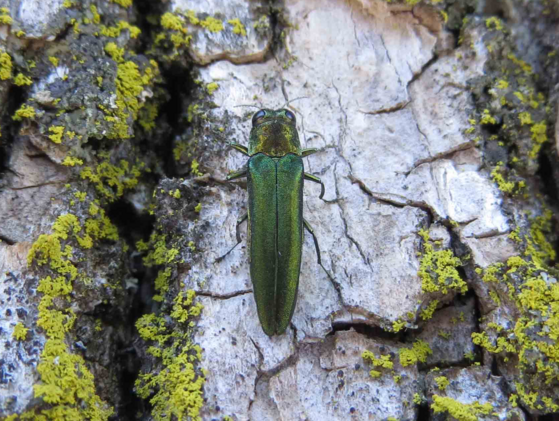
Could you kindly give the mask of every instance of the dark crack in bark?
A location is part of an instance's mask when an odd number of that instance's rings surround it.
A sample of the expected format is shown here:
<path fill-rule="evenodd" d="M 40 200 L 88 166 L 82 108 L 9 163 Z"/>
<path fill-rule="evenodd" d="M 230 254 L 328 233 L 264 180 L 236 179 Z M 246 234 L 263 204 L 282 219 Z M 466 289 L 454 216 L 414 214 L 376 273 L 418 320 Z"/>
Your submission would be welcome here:
<path fill-rule="evenodd" d="M 359 110 L 358 112 L 369 115 L 372 115 L 387 114 L 399 111 L 404 109 L 409 105 L 411 101 L 410 100 L 406 100 L 406 101 L 399 102 L 393 106 L 372 111 L 363 111 Z"/>
<path fill-rule="evenodd" d="M 402 173 L 407 177 L 412 172 L 420 166 L 424 164 L 429 164 L 439 160 L 451 159 L 454 154 L 458 152 L 470 150 L 475 148 L 475 145 L 471 142 L 466 142 L 456 147 L 427 158 L 421 159 L 415 162 L 412 167 L 409 171 Z M 425 135 L 420 131 L 421 134 Z"/>
<path fill-rule="evenodd" d="M 385 51 L 386 56 L 390 64 L 394 70 L 395 74 L 397 75 L 398 81 L 400 85 L 403 85 L 402 80 L 398 71 L 396 67 L 392 62 L 389 52 L 385 44 L 384 38 L 382 34 L 380 36 L 381 42 Z"/>

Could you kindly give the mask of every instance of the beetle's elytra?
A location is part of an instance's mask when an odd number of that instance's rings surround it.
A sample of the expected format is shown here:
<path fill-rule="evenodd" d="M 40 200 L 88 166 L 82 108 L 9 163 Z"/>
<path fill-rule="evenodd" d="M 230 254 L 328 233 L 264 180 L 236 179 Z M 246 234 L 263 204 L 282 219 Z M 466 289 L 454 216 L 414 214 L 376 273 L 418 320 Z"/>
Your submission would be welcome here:
<path fill-rule="evenodd" d="M 237 220 L 237 241 L 240 242 L 239 225 L 248 218 L 248 245 L 250 264 L 250 272 L 258 314 L 264 332 L 269 336 L 283 334 L 289 325 L 295 308 L 301 264 L 303 235 L 304 226 L 313 237 L 320 265 L 320 253 L 316 238 L 309 224 L 303 219 L 303 190 L 304 180 L 320 183 L 322 187 L 320 198 L 324 196 L 324 185 L 318 177 L 305 173 L 302 158 L 316 152 L 316 149 L 302 149 L 297 132 L 295 115 L 287 109 L 274 110 L 262 109 L 254 114 L 248 148 L 233 142 L 232 147 L 249 157 L 248 163 L 243 168 L 228 175 L 228 181 L 247 176 L 248 196 L 248 212 Z"/>

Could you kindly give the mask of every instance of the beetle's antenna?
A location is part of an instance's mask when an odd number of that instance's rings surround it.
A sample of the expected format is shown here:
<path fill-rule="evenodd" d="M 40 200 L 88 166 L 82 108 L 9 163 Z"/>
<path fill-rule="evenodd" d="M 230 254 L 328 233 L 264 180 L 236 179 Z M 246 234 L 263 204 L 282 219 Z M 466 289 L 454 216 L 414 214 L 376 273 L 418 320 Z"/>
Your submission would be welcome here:
<path fill-rule="evenodd" d="M 298 100 L 303 99 L 307 99 L 310 97 L 306 97 L 302 96 L 303 97 L 298 97 L 291 100 L 289 100 L 280 108 L 285 108 L 287 106 L 291 103 Z"/>
<path fill-rule="evenodd" d="M 241 104 L 233 106 L 233 108 L 242 107 L 251 107 L 255 108 L 260 109 L 261 107 L 255 105 L 247 104 Z"/>

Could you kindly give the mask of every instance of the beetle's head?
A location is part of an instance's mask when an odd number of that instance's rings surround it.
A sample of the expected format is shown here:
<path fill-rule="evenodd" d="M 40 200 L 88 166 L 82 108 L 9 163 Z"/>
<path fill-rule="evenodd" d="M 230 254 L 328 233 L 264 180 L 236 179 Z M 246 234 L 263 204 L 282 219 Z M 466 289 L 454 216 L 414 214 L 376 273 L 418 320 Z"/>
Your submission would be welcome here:
<path fill-rule="evenodd" d="M 274 157 L 284 156 L 289 153 L 300 155 L 301 149 L 296 126 L 296 119 L 294 113 L 286 109 L 272 110 L 266 109 L 262 109 L 254 114 L 252 121 L 252 126 L 249 144 L 249 155 L 253 155 L 257 153 L 263 153 L 269 156 Z"/>

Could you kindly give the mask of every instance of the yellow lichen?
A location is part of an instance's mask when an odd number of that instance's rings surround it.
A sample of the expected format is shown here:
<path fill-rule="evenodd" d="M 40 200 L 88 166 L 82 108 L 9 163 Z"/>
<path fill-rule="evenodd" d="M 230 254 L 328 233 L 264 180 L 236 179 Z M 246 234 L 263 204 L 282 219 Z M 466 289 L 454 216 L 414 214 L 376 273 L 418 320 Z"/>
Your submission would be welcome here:
<path fill-rule="evenodd" d="M 397 320 L 393 322 L 392 326 L 392 330 L 394 333 L 398 333 L 399 332 L 406 326 L 406 322 L 401 320 Z"/>
<path fill-rule="evenodd" d="M 242 22 L 237 18 L 229 20 L 228 21 L 229 24 L 233 25 L 233 33 L 238 35 L 245 36 L 247 35 L 246 29 Z"/>
<path fill-rule="evenodd" d="M 433 404 L 430 405 L 435 414 L 443 412 L 448 412 L 450 416 L 459 421 L 476 421 L 479 419 L 478 415 L 489 415 L 493 410 L 493 406 L 489 403 L 481 404 L 477 401 L 471 404 L 465 404 L 449 397 L 442 397 L 437 395 L 433 395 Z"/>
<path fill-rule="evenodd" d="M 69 166 L 81 165 L 83 164 L 83 160 L 80 159 L 75 157 L 68 156 L 67 155 L 62 163 L 62 165 Z"/>
<path fill-rule="evenodd" d="M 533 147 L 529 154 L 529 157 L 535 159 L 538 155 L 543 143 L 547 142 L 549 140 L 547 134 L 547 125 L 545 121 L 540 122 L 535 124 L 531 127 L 531 134 L 532 132 L 531 138 L 533 142 Z"/>
<path fill-rule="evenodd" d="M 176 248 L 167 248 L 166 241 L 166 236 L 162 234 L 153 233 L 150 237 L 150 251 L 144 258 L 144 264 L 149 267 L 149 266 L 160 265 L 166 264 L 174 262 L 175 258 L 179 254 L 179 250 Z"/>
<path fill-rule="evenodd" d="M 262 31 L 266 30 L 270 28 L 270 21 L 268 17 L 269 16 L 263 15 L 253 24 L 254 29 L 258 31 Z"/>
<path fill-rule="evenodd" d="M 128 30 L 130 34 L 130 38 L 135 39 L 142 33 L 139 27 L 130 24 L 126 21 L 120 20 L 116 26 L 109 27 L 102 25 L 100 27 L 100 34 L 104 36 L 109 37 L 115 38 L 121 35 L 122 30 Z"/>
<path fill-rule="evenodd" d="M 93 16 L 93 23 L 98 24 L 100 23 L 101 19 L 101 17 L 96 6 L 95 5 L 91 5 L 90 8 L 90 10 Z"/>
<path fill-rule="evenodd" d="M 3 7 L 1 8 L 0 9 L 0 25 L 11 25 L 13 22 L 12 18 L 10 17 L 8 8 L 4 7 Z"/>
<path fill-rule="evenodd" d="M 447 377 L 443 376 L 439 376 L 439 377 L 434 378 L 435 381 L 439 390 L 445 390 L 448 386 L 450 383 Z"/>
<path fill-rule="evenodd" d="M 27 335 L 29 329 L 24 326 L 22 322 L 16 324 L 12 333 L 12 337 L 18 341 L 22 341 L 26 339 Z"/>
<path fill-rule="evenodd" d="M 499 306 L 500 304 L 501 306 L 501 300 L 498 294 L 494 291 L 490 291 L 489 293 L 490 297 L 495 304 Z"/>
<path fill-rule="evenodd" d="M 32 84 L 33 83 L 31 79 L 21 73 L 19 73 L 14 79 L 14 83 L 18 86 L 28 86 Z"/>
<path fill-rule="evenodd" d="M 80 246 L 85 238 L 91 234 L 99 238 L 110 236 L 110 228 L 103 234 L 95 234 L 86 227 L 84 238 L 79 236 L 82 228 L 77 217 L 71 214 L 66 214 L 58 217 L 52 227 L 52 234 L 42 234 L 32 246 L 28 256 L 28 265 L 36 264 L 40 266 L 48 263 L 54 276 L 46 276 L 39 281 L 37 291 L 43 295 L 38 307 L 39 313 L 37 325 L 44 330 L 47 338 L 37 370 L 40 375 L 40 382 L 34 386 L 35 398 L 41 398 L 44 402 L 53 405 L 48 409 L 43 409 L 39 414 L 32 410 L 20 415 L 20 419 L 55 420 L 76 421 L 80 420 L 105 421 L 112 415 L 113 409 L 109 407 L 96 395 L 93 376 L 81 356 L 71 354 L 65 342 L 66 333 L 72 329 L 76 316 L 70 306 L 66 304 L 66 300 L 55 300 L 56 298 L 68 296 L 73 291 L 72 281 L 78 277 L 78 271 L 72 262 L 72 246 L 62 244 L 74 237 Z M 102 218 L 106 218 L 106 222 L 110 223 L 103 213 L 98 213 Z"/>
<path fill-rule="evenodd" d="M 526 112 L 522 112 L 520 113 L 519 114 L 519 118 L 521 125 L 521 126 L 528 125 L 532 125 L 533 123 L 532 118 L 530 113 Z"/>
<path fill-rule="evenodd" d="M 411 349 L 409 348 L 400 348 L 399 351 L 400 364 L 404 367 L 415 364 L 419 362 L 426 362 L 428 356 L 432 354 L 432 351 L 427 343 L 421 340 L 417 340 L 413 345 Z"/>
<path fill-rule="evenodd" d="M 132 128 L 128 120 L 131 118 L 135 122 L 138 118 L 138 112 L 144 105 L 142 97 L 145 87 L 152 83 L 153 78 L 157 75 L 158 71 L 157 63 L 153 60 L 150 60 L 150 64 L 145 70 L 142 76 L 138 65 L 132 61 L 125 61 L 121 54 L 121 50 L 113 43 L 108 43 L 105 49 L 114 56 L 115 61 L 119 62 L 117 69 L 116 87 L 117 89 L 116 109 L 101 107 L 105 113 L 105 120 L 113 124 L 113 129 L 106 135 L 110 139 L 127 139 L 131 137 Z"/>
<path fill-rule="evenodd" d="M 183 21 L 180 17 L 169 12 L 162 15 L 160 23 L 162 27 L 168 29 L 177 31 L 186 32 L 186 30 L 183 26 Z"/>
<path fill-rule="evenodd" d="M 496 119 L 490 115 L 490 113 L 488 109 L 484 109 L 480 120 L 480 124 L 485 125 L 489 124 L 493 125 L 496 124 Z"/>
<path fill-rule="evenodd" d="M 496 183 L 498 187 L 502 192 L 510 194 L 514 194 L 519 193 L 522 189 L 525 183 L 521 182 L 507 181 L 502 173 L 503 168 L 503 162 L 499 162 L 496 167 L 492 170 L 491 175 L 492 180 Z"/>
<path fill-rule="evenodd" d="M 11 78 L 12 76 L 12 65 L 13 67 L 11 56 L 7 53 L 4 52 L 0 54 L 0 80 L 7 80 Z"/>
<path fill-rule="evenodd" d="M 391 355 L 381 355 L 378 359 L 371 351 L 366 350 L 362 352 L 362 357 L 365 361 L 369 361 L 375 367 L 391 370 L 393 369 L 393 364 Z M 370 374 L 373 378 L 380 377 L 381 373 L 375 370 L 370 370 Z"/>
<path fill-rule="evenodd" d="M 503 30 L 503 26 L 502 22 L 499 18 L 495 17 L 491 17 L 485 20 L 487 29 L 492 29 L 496 30 L 501 31 Z"/>
<path fill-rule="evenodd" d="M 62 137 L 64 133 L 65 128 L 62 126 L 50 126 L 49 129 L 50 135 L 48 136 L 51 141 L 57 144 L 63 143 L 62 142 Z"/>
<path fill-rule="evenodd" d="M 209 16 L 205 19 L 200 21 L 199 24 L 202 27 L 210 31 L 215 33 L 220 32 L 224 29 L 222 21 L 213 17 Z"/>
<path fill-rule="evenodd" d="M 514 54 L 511 53 L 507 55 L 507 58 L 521 68 L 516 72 L 518 73 L 523 72 L 527 75 L 531 75 L 533 72 L 532 67 L 524 61 L 517 58 Z"/>
<path fill-rule="evenodd" d="M 156 104 L 148 102 L 140 111 L 138 121 L 141 126 L 148 132 L 151 132 L 156 126 L 155 121 L 158 115 L 158 109 Z"/>
<path fill-rule="evenodd" d="M 34 108 L 33 107 L 29 105 L 23 104 L 15 113 L 13 117 L 11 118 L 15 121 L 20 121 L 24 118 L 31 118 L 35 117 L 36 113 Z"/>
<path fill-rule="evenodd" d="M 215 82 L 212 82 L 206 85 L 206 89 L 209 95 L 211 95 L 219 88 L 219 84 Z"/>
<path fill-rule="evenodd" d="M 133 1 L 131 0 L 109 0 L 113 3 L 115 3 L 125 8 L 131 7 L 133 3 Z"/>
<path fill-rule="evenodd" d="M 437 333 L 438 336 L 446 340 L 450 339 L 452 335 L 448 332 L 441 330 L 440 329 Z"/>
<path fill-rule="evenodd" d="M 168 281 L 172 274 L 172 267 L 168 265 L 174 263 L 179 253 L 179 249 L 174 247 L 167 248 L 166 237 L 164 234 L 153 233 L 150 237 L 149 243 L 145 243 L 144 241 L 137 241 L 136 246 L 139 251 L 148 251 L 143 260 L 145 265 L 149 267 L 166 265 L 164 269 L 159 270 L 155 282 L 155 289 L 157 293 L 153 299 L 156 301 L 163 301 L 164 295 L 169 290 L 169 285 Z"/>
<path fill-rule="evenodd" d="M 504 326 L 489 322 L 482 332 L 472 334 L 473 342 L 490 352 L 500 354 L 506 362 L 511 355 L 515 355 L 516 367 L 523 382 L 516 381 L 517 396 L 528 406 L 533 409 L 552 408 L 559 403 L 553 401 L 551 397 L 543 395 L 541 384 L 550 385 L 559 380 L 559 285 L 551 275 L 554 270 L 547 265 L 556 259 L 555 251 L 545 235 L 552 232 L 551 220 L 552 216 L 551 211 L 547 211 L 532 220 L 530 230 L 526 233 L 517 232 L 518 242 L 524 249 L 523 255 L 510 257 L 505 264 L 494 265 L 486 270 L 492 269 L 489 275 L 490 281 L 503 283 L 507 286 L 509 297 L 516 305 L 519 316 L 508 320 Z M 504 329 L 508 325 L 513 327 Z"/>
<path fill-rule="evenodd" d="M 428 231 L 421 229 L 419 234 L 423 239 L 422 251 L 418 275 L 422 282 L 422 290 L 425 292 L 441 292 L 445 294 L 452 290 L 462 293 L 467 292 L 467 285 L 460 275 L 457 269 L 462 264 L 460 259 L 454 255 L 453 251 L 449 249 L 435 250 L 435 244 L 429 238 Z"/>
<path fill-rule="evenodd" d="M 151 415 L 157 421 L 165 421 L 171 418 L 200 420 L 199 413 L 204 402 L 202 389 L 205 381 L 204 374 L 196 367 L 201 358 L 201 348 L 197 345 L 192 344 L 188 330 L 193 324 L 192 318 L 199 315 L 202 308 L 200 304 L 193 305 L 195 294 L 190 290 L 185 293 L 181 293 L 175 298 L 171 317 L 184 327 L 185 332 L 181 332 L 176 327 L 172 328 L 168 327 L 164 318 L 151 314 L 142 316 L 136 324 L 141 337 L 145 340 L 155 342 L 148 349 L 148 353 L 160 360 L 162 368 L 158 371 L 153 369 L 148 373 L 142 373 L 136 381 L 136 386 L 139 396 L 145 399 L 149 399 L 152 409 Z"/>
<path fill-rule="evenodd" d="M 80 202 L 84 202 L 86 200 L 87 196 L 87 192 L 75 192 L 74 195 Z"/>
<path fill-rule="evenodd" d="M 195 159 L 194 159 L 191 164 L 191 169 L 192 175 L 197 176 L 201 176 L 203 175 L 201 171 L 199 171 L 199 164 L 197 160 Z"/>
<path fill-rule="evenodd" d="M 439 303 L 439 301 L 438 300 L 434 300 L 421 312 L 420 316 L 423 320 L 427 320 L 431 319 Z"/>
<path fill-rule="evenodd" d="M 510 86 L 509 85 L 508 81 L 501 79 L 497 82 L 497 88 L 500 89 L 506 89 Z"/>
<path fill-rule="evenodd" d="M 171 317 L 180 323 L 185 323 L 190 318 L 199 316 L 203 308 L 202 304 L 197 302 L 194 306 L 193 303 L 195 296 L 195 292 L 192 290 L 188 290 L 185 295 L 182 291 L 175 297 L 174 301 L 173 309 L 172 307 Z"/>
<path fill-rule="evenodd" d="M 141 174 L 141 170 L 145 167 L 143 163 L 139 163 L 135 165 L 131 166 L 129 161 L 121 160 L 118 165 L 113 165 L 108 161 L 104 161 L 95 167 L 84 167 L 80 173 L 81 178 L 91 181 L 95 186 L 98 192 L 111 202 L 122 196 L 126 190 L 133 188 L 138 184 L 138 178 Z"/>
<path fill-rule="evenodd" d="M 105 47 L 105 51 L 112 59 L 118 63 L 120 63 L 124 61 L 124 48 L 120 48 L 113 42 L 108 42 Z"/>

